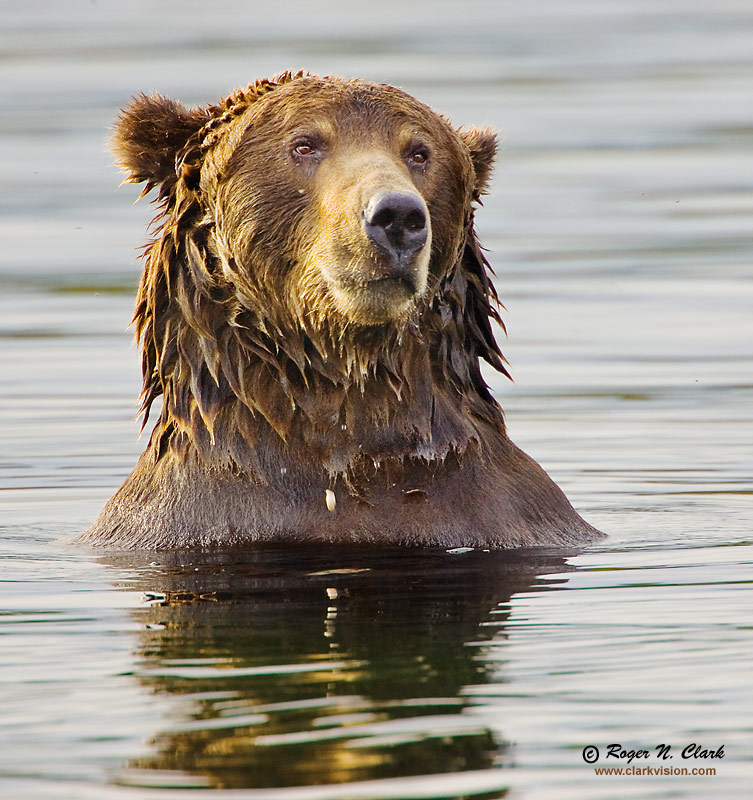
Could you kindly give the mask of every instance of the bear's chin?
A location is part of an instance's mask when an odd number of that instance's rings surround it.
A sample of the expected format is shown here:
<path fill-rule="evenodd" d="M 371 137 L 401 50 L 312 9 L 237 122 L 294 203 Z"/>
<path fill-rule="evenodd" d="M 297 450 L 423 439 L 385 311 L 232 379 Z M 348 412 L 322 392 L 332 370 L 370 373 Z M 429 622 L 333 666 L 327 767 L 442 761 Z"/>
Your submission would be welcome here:
<path fill-rule="evenodd" d="M 420 299 L 427 292 L 430 252 L 429 243 L 419 253 L 405 258 L 386 258 L 380 252 L 374 257 L 353 258 L 348 251 L 346 258 L 340 251 L 334 258 L 325 260 L 321 272 L 338 312 L 354 325 L 373 326 L 404 322 L 411 315 Z"/>

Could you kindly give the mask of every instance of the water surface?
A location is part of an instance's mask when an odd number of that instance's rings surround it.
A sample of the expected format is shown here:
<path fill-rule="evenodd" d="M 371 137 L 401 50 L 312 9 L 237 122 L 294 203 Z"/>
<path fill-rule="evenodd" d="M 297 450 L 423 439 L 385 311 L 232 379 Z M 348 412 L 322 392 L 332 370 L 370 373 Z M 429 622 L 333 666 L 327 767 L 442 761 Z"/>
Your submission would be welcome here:
<path fill-rule="evenodd" d="M 708 7 L 678 2 L 508 2 L 343 4 L 211 4 L 34 1 L 0 8 L 0 154 L 0 533 L 0 794 L 9 798 L 352 800 L 356 798 L 748 798 L 753 710 L 751 663 L 753 263 L 753 11 L 744 0 L 721 0 Z M 462 124 L 491 124 L 504 142 L 492 191 L 477 217 L 495 271 L 510 337 L 502 343 L 516 383 L 489 376 L 514 440 L 544 465 L 587 519 L 611 536 L 588 551 L 526 550 L 507 553 L 260 548 L 247 553 L 103 554 L 68 547 L 124 478 L 145 443 L 137 439 L 138 356 L 127 331 L 138 274 L 135 252 L 152 211 L 120 179 L 105 150 L 108 127 L 131 94 L 155 89 L 189 103 L 213 101 L 231 88 L 290 67 L 397 83 Z M 716 769 L 712 775 L 597 775 L 581 756 L 586 746 L 600 748 L 598 766 L 622 766 L 604 756 L 610 743 L 651 751 L 639 766 Z M 724 759 L 682 759 L 681 749 L 692 742 L 725 754 Z M 674 758 L 662 763 L 654 747 L 668 743 Z"/>

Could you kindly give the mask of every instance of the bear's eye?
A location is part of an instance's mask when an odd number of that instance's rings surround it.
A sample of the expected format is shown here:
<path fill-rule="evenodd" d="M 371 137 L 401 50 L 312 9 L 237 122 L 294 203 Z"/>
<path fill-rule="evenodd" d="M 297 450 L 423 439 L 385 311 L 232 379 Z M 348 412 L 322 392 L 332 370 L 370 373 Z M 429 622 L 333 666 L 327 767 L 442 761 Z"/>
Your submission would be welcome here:
<path fill-rule="evenodd" d="M 316 154 L 318 149 L 314 143 L 308 139 L 304 139 L 297 142 L 292 150 L 296 156 L 305 157 L 311 156 Z"/>
<path fill-rule="evenodd" d="M 429 154 L 426 148 L 422 147 L 418 147 L 411 151 L 408 156 L 408 161 L 411 165 L 422 166 L 428 162 Z"/>

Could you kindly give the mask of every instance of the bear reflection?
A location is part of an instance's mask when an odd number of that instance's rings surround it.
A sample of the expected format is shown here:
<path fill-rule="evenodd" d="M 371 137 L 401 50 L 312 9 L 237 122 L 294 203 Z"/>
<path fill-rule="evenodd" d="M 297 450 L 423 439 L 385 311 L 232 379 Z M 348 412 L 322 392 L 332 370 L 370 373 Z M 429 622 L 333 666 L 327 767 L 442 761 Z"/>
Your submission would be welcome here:
<path fill-rule="evenodd" d="M 498 667 L 485 663 L 482 650 L 468 643 L 504 642 L 505 604 L 515 592 L 545 589 L 536 576 L 566 570 L 563 551 L 533 550 L 451 553 L 441 550 L 327 549 L 320 546 L 316 550 L 259 548 L 247 553 L 158 555 L 160 563 L 139 567 L 131 553 L 114 566 L 137 575 L 136 586 L 147 594 L 148 607 L 135 613 L 144 627 L 139 644 L 142 663 L 137 679 L 155 692 L 182 697 L 171 722 L 151 742 L 155 754 L 132 761 L 121 780 L 148 785 L 168 771 L 180 771 L 214 787 L 268 787 L 299 786 L 484 769 L 497 765 L 507 748 L 467 708 L 463 687 L 505 680 Z"/>

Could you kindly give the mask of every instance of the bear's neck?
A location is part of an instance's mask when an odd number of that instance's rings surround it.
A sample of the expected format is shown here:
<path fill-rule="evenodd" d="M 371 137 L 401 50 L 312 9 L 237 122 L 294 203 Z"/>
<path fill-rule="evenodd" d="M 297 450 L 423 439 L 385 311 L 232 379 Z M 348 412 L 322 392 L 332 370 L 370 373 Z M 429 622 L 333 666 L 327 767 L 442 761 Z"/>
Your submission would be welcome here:
<path fill-rule="evenodd" d="M 397 469 L 411 462 L 444 462 L 448 455 L 462 457 L 469 449 L 480 446 L 489 427 L 504 435 L 502 409 L 466 374 L 458 375 L 442 358 L 441 343 L 410 329 L 393 338 L 379 335 L 380 348 L 327 349 L 292 334 L 276 342 L 252 329 L 227 326 L 211 336 L 183 328 L 169 372 L 162 380 L 163 407 L 150 441 L 154 459 L 196 460 L 207 469 L 240 473 L 261 484 L 281 470 L 304 470 L 340 476 L 352 484 L 381 464 Z"/>

